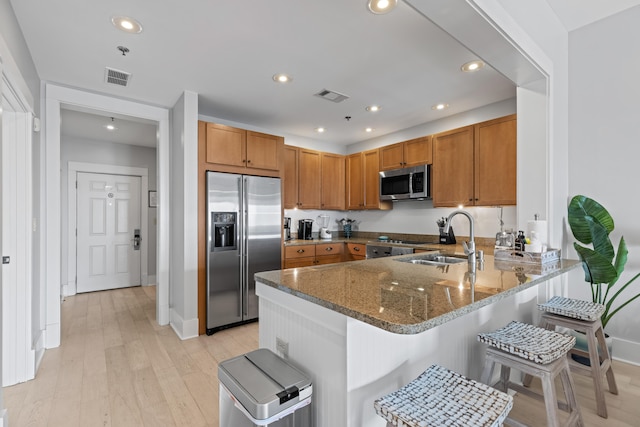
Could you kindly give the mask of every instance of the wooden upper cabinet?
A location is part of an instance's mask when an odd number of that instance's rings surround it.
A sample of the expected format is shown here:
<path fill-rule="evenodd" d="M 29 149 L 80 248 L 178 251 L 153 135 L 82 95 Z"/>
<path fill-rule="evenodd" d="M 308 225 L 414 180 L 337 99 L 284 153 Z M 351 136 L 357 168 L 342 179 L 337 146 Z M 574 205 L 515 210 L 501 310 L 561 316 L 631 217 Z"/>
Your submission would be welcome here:
<path fill-rule="evenodd" d="M 341 210 L 345 209 L 345 157 L 341 155 L 321 152 L 293 146 L 284 146 L 283 179 L 283 204 L 285 208 Z"/>
<path fill-rule="evenodd" d="M 347 157 L 347 185 L 346 187 L 347 209 L 352 210 L 362 210 L 367 209 L 384 210 L 393 208 L 391 202 L 381 202 L 379 198 L 379 167 L 380 163 L 379 150 L 375 149 L 353 154 Z"/>
<path fill-rule="evenodd" d="M 403 152 L 404 148 L 403 142 L 394 144 L 382 147 L 379 149 L 380 161 L 380 170 L 388 170 L 402 168 L 404 167 L 404 156 Z"/>
<path fill-rule="evenodd" d="M 388 201 L 380 201 L 379 179 L 379 150 L 377 149 L 362 152 L 363 158 L 364 204 L 365 209 L 385 210 L 392 209 L 392 202 Z"/>
<path fill-rule="evenodd" d="M 317 151 L 299 148 L 298 155 L 298 208 L 303 209 L 321 209 L 321 153 Z"/>
<path fill-rule="evenodd" d="M 426 136 L 379 148 L 380 164 L 381 171 L 415 166 L 432 163 L 432 136 Z"/>
<path fill-rule="evenodd" d="M 354 153 L 346 157 L 346 202 L 348 210 L 357 210 L 364 209 L 364 184 L 363 153 Z"/>
<path fill-rule="evenodd" d="M 246 157 L 247 167 L 272 170 L 279 170 L 279 145 L 283 143 L 282 138 L 275 136 L 251 131 L 247 131 L 246 140 Z"/>
<path fill-rule="evenodd" d="M 363 152 L 363 163 L 364 185 L 364 204 L 366 209 L 377 209 L 380 207 L 379 182 L 379 150 L 376 149 Z"/>
<path fill-rule="evenodd" d="M 283 166 L 282 170 L 283 190 L 283 209 L 293 209 L 298 207 L 298 193 L 299 189 L 298 170 L 298 148 L 296 147 L 285 145 L 283 151 Z"/>
<path fill-rule="evenodd" d="M 332 210 L 345 210 L 345 157 L 341 155 L 329 153 L 321 153 L 321 209 Z"/>
<path fill-rule="evenodd" d="M 475 125 L 475 204 L 487 206 L 506 205 L 515 205 L 517 201 L 516 194 L 517 171 L 516 167 L 517 159 L 517 122 L 516 115 L 513 115 L 481 123 Z"/>
<path fill-rule="evenodd" d="M 433 136 L 432 198 L 434 207 L 446 207 L 462 205 L 473 205 L 474 193 L 474 126 L 468 126 L 438 134 Z"/>
<path fill-rule="evenodd" d="M 434 207 L 454 207 L 459 205 L 474 206 L 491 206 L 516 205 L 516 193 L 517 125 L 516 115 L 511 115 L 435 135 L 433 141 L 432 195 Z"/>
<path fill-rule="evenodd" d="M 272 171 L 279 171 L 280 167 L 279 162 L 284 139 L 280 137 L 212 123 L 207 123 L 206 130 L 206 148 L 205 161 L 209 164 L 224 166 L 221 171 L 233 172 L 236 170 L 222 170 L 226 167 L 258 169 Z"/>
<path fill-rule="evenodd" d="M 244 167 L 246 158 L 246 132 L 245 130 L 217 124 L 207 123 L 206 150 L 206 162 L 209 163 Z"/>

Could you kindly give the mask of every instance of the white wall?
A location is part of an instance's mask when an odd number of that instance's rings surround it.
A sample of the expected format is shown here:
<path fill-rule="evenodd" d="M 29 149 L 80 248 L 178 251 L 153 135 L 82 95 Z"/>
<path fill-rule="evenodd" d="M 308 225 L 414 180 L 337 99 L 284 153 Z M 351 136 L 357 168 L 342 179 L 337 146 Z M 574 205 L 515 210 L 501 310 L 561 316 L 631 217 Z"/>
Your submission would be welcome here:
<path fill-rule="evenodd" d="M 67 228 L 68 224 L 66 220 L 68 216 L 68 194 L 67 190 L 68 166 L 69 161 L 120 166 L 140 167 L 148 169 L 149 190 L 157 190 L 157 169 L 156 165 L 157 150 L 153 148 L 114 143 L 96 140 L 87 140 L 61 135 L 61 211 L 62 222 L 61 233 L 62 240 L 61 245 L 62 265 L 67 266 L 68 232 Z M 144 239 L 143 244 L 147 245 L 148 257 L 147 270 L 148 276 L 155 276 L 156 270 L 156 245 L 157 235 L 156 231 L 157 209 L 151 207 L 148 211 L 148 235 Z M 62 283 L 69 283 L 67 270 L 63 267 L 61 273 Z M 141 196 L 145 202 L 148 195 L 144 194 Z"/>
<path fill-rule="evenodd" d="M 197 170 L 198 158 L 197 94 L 186 90 L 172 109 L 171 184 L 171 251 L 170 323 L 180 338 L 184 339 L 198 336 L 198 282 L 197 278 L 198 230 L 198 204 L 197 200 L 198 182 Z"/>
<path fill-rule="evenodd" d="M 640 201 L 636 191 L 638 162 L 640 158 L 640 107 L 637 101 L 640 97 L 638 45 L 640 38 L 640 5 L 626 11 L 571 32 L 569 38 L 569 93 L 570 99 L 569 132 L 569 183 L 570 195 L 581 194 L 591 197 L 603 204 L 614 218 L 616 227 L 611 236 L 616 247 L 621 235 L 625 238 L 629 251 L 628 263 L 620 285 L 640 271 L 640 228 L 638 224 Z M 613 317 L 607 328 L 607 332 L 617 338 L 640 343 L 640 321 L 637 314 L 640 310 L 640 301 L 636 300 Z M 579 275 L 573 288 L 576 294 L 590 299 L 589 287 Z M 622 295 L 621 301 L 640 292 L 640 279 Z"/>
<path fill-rule="evenodd" d="M 28 103 L 36 116 L 40 115 L 40 80 L 36 69 L 17 21 L 9 0 L 0 0 L 0 69 L 11 76 L 12 83 L 17 85 L 19 90 L 27 99 Z M 34 297 L 31 316 L 32 337 L 40 336 L 40 332 L 44 327 L 43 303 L 40 298 L 44 293 L 44 286 L 40 280 L 40 258 L 39 253 L 40 243 L 39 230 L 24 238 L 31 239 L 34 257 L 31 261 L 32 271 L 31 292 Z M 40 152 L 39 135 L 33 134 L 33 145 L 34 173 L 32 181 L 33 185 L 32 191 L 33 199 L 32 205 L 34 217 L 40 217 L 40 193 L 37 184 L 40 178 L 37 160 Z M 0 387 L 0 426 L 8 424 L 7 413 L 4 406 L 2 389 Z M 2 342 L 2 326 L 0 323 L 0 385 L 2 381 L 2 362 L 1 358 Z"/>

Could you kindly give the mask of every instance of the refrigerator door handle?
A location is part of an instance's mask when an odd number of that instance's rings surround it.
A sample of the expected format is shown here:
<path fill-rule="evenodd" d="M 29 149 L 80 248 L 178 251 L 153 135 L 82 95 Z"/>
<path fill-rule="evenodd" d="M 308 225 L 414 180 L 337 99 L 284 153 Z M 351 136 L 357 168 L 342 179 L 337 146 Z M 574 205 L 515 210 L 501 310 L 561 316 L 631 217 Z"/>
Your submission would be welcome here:
<path fill-rule="evenodd" d="M 244 270 L 245 259 L 244 255 L 246 248 L 244 237 L 245 232 L 245 225 L 246 221 L 244 220 L 245 202 L 243 177 L 239 176 L 237 179 L 239 200 L 238 223 L 236 241 L 239 242 L 239 247 L 238 256 L 240 257 L 239 268 L 239 273 L 240 279 L 238 285 L 238 292 L 240 297 L 238 300 L 237 315 L 242 318 L 243 305 L 244 281 L 245 281 L 243 272 Z"/>
<path fill-rule="evenodd" d="M 248 311 L 249 297 L 248 299 L 250 277 L 248 277 L 249 273 L 248 234 L 249 234 L 248 211 L 249 202 L 247 176 L 243 177 L 243 226 L 243 252 L 242 250 L 243 258 L 241 263 L 242 291 L 242 298 L 241 298 L 243 309 L 243 315 L 244 317 L 248 316 Z"/>

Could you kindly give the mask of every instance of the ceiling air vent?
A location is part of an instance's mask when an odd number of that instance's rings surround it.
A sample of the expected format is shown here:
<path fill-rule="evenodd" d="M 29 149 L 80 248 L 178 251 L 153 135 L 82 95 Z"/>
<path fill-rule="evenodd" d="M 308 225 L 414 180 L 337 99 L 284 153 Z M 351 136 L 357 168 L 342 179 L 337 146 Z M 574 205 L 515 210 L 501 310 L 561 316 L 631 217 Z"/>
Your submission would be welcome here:
<path fill-rule="evenodd" d="M 131 78 L 131 74 L 126 72 L 106 67 L 105 70 L 105 82 L 111 84 L 123 86 L 127 87 Z"/>
<path fill-rule="evenodd" d="M 349 98 L 349 96 L 333 91 L 327 90 L 328 89 L 324 89 L 319 92 L 313 95 L 327 100 L 337 103 Z"/>

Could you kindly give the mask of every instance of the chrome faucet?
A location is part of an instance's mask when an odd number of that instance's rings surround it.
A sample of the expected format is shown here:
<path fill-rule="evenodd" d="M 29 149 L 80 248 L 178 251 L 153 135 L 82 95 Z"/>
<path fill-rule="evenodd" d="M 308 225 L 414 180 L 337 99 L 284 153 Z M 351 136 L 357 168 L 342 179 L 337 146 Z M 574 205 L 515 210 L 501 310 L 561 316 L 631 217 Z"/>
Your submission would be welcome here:
<path fill-rule="evenodd" d="M 475 272 L 476 258 L 476 254 L 474 236 L 474 221 L 472 216 L 468 212 L 461 210 L 456 210 L 451 213 L 448 217 L 444 228 L 444 232 L 448 234 L 451 224 L 451 220 L 456 214 L 461 214 L 467 217 L 469 221 L 470 225 L 470 242 L 463 242 L 464 253 L 468 256 L 468 263 L 473 267 Z"/>

